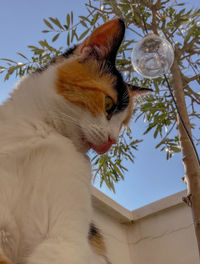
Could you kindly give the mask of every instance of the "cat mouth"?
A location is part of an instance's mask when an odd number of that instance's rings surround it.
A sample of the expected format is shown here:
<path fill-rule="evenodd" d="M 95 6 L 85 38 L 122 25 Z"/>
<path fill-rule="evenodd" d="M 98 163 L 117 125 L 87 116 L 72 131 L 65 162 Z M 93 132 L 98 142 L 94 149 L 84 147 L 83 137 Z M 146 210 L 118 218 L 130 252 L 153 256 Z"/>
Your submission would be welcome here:
<path fill-rule="evenodd" d="M 88 143 L 89 147 L 93 149 L 96 152 L 101 155 L 102 154 L 106 153 L 111 147 L 114 144 L 116 144 L 116 140 L 108 138 L 110 139 L 106 142 L 100 145 L 96 145 L 89 142 Z"/>
<path fill-rule="evenodd" d="M 90 150 L 88 149 L 93 149 L 96 153 L 101 155 L 105 153 L 110 149 L 112 145 L 117 143 L 116 139 L 114 139 L 110 138 L 110 135 L 107 141 L 102 144 L 98 145 L 97 145 L 93 143 L 92 143 L 88 140 L 87 139 L 83 133 L 81 139 L 84 145 L 88 152 Z"/>

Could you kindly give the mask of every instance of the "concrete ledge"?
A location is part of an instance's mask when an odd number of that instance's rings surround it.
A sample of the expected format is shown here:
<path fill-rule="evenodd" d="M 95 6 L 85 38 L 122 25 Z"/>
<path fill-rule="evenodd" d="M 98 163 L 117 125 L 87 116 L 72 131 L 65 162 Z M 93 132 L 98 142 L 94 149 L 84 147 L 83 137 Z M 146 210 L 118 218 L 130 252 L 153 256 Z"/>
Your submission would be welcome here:
<path fill-rule="evenodd" d="M 157 201 L 149 204 L 145 206 L 138 209 L 134 210 L 131 212 L 132 216 L 131 215 L 132 221 L 136 221 L 143 218 L 161 211 L 166 209 L 169 208 L 176 206 L 180 204 L 183 204 L 182 198 L 185 196 L 186 196 L 186 191 L 182 191 L 169 196 L 168 196 Z"/>
<path fill-rule="evenodd" d="M 136 221 L 143 218 L 161 211 L 171 207 L 176 206 L 180 204 L 183 204 L 182 197 L 186 195 L 186 191 L 182 191 L 157 201 L 149 204 L 136 210 L 130 211 L 126 209 L 114 201 L 94 187 L 92 187 L 92 202 L 94 207 L 99 209 L 108 215 L 113 217 L 121 223 L 126 223 Z"/>
<path fill-rule="evenodd" d="M 92 189 L 92 202 L 94 207 L 101 210 L 102 211 L 106 214 L 115 218 L 120 222 L 130 222 L 132 218 L 132 216 L 131 211 L 128 210 L 123 207 L 110 198 L 94 187 Z"/>

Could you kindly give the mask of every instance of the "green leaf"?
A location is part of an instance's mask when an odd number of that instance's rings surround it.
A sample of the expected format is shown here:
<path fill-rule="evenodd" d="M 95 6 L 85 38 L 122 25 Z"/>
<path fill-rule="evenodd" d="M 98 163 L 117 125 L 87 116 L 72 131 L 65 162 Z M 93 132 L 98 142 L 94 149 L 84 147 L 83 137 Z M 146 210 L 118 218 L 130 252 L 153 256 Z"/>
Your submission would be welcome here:
<path fill-rule="evenodd" d="M 17 64 L 18 63 L 10 59 L 4 58 L 0 58 L 0 60 L 6 61 Z"/>
<path fill-rule="evenodd" d="M 160 131 L 161 127 L 160 126 L 156 126 L 158 127 L 156 128 L 154 133 L 153 136 L 155 139 Z"/>
<path fill-rule="evenodd" d="M 124 176 L 118 167 L 114 164 L 113 165 L 113 166 L 116 171 L 120 176 L 123 180 L 124 178 Z"/>
<path fill-rule="evenodd" d="M 81 20 L 80 22 L 84 27 L 88 28 L 87 23 L 86 25 L 85 21 Z"/>
<path fill-rule="evenodd" d="M 186 4 L 184 3 L 180 3 L 176 4 L 176 6 L 184 6 Z"/>
<path fill-rule="evenodd" d="M 42 30 L 42 33 L 49 33 L 51 31 L 47 30 Z"/>
<path fill-rule="evenodd" d="M 45 50 L 37 47 L 35 46 L 29 45 L 28 48 L 29 48 L 33 51 L 31 52 L 34 52 L 35 55 L 42 55 L 43 54 Z"/>
<path fill-rule="evenodd" d="M 82 18 L 80 19 L 85 20 L 90 23 L 91 22 L 87 17 L 83 16 L 79 16 L 79 18 Z"/>
<path fill-rule="evenodd" d="M 64 25 L 64 28 L 67 30 L 70 28 L 66 25 Z"/>
<path fill-rule="evenodd" d="M 75 29 L 73 29 L 71 33 L 71 42 L 72 44 L 75 34 Z"/>
<path fill-rule="evenodd" d="M 92 21 L 89 23 L 92 25 L 94 25 L 96 22 L 99 16 L 99 13 L 96 13 L 93 17 Z"/>
<path fill-rule="evenodd" d="M 87 30 L 83 32 L 79 38 L 79 42 L 81 40 L 88 34 L 89 30 L 88 28 Z"/>
<path fill-rule="evenodd" d="M 26 56 L 21 53 L 17 52 L 18 56 L 19 55 L 28 61 L 30 60 L 26 57 Z"/>
<path fill-rule="evenodd" d="M 45 40 L 37 42 L 42 46 L 42 47 L 47 49 L 51 52 L 55 52 L 56 50 L 56 49 L 49 45 L 47 41 L 48 40 Z M 44 49 L 43 52 L 45 51 Z"/>
<path fill-rule="evenodd" d="M 71 10 L 71 24 L 73 24 L 73 12 Z"/>
<path fill-rule="evenodd" d="M 60 33 L 56 34 L 52 39 L 52 42 L 55 42 L 58 38 L 60 35 Z"/>
<path fill-rule="evenodd" d="M 112 181 L 110 181 L 109 184 L 110 189 L 115 193 L 115 189 L 114 185 Z"/>
<path fill-rule="evenodd" d="M 179 147 L 171 146 L 171 150 L 174 152 L 179 153 L 181 150 Z"/>
<path fill-rule="evenodd" d="M 70 32 L 68 32 L 67 39 L 67 45 L 70 46 Z"/>
<path fill-rule="evenodd" d="M 55 18 L 49 17 L 50 20 L 58 27 L 63 30 L 64 29 L 59 20 L 57 19 L 59 18 Z"/>
<path fill-rule="evenodd" d="M 143 134 L 145 135 L 146 134 L 154 127 L 155 127 L 156 124 L 152 123 L 150 123 L 148 127 L 144 132 Z"/>
<path fill-rule="evenodd" d="M 44 19 L 43 18 L 44 23 L 51 29 L 54 30 L 53 26 L 51 24 L 48 20 Z"/>
<path fill-rule="evenodd" d="M 4 80 L 8 80 L 10 76 L 11 75 L 12 75 L 14 71 L 24 65 L 22 64 L 23 65 L 18 65 L 11 67 L 7 70 L 7 74 L 5 76 Z"/>
<path fill-rule="evenodd" d="M 68 13 L 66 18 L 67 20 L 67 26 L 69 29 L 70 25 L 70 15 Z"/>

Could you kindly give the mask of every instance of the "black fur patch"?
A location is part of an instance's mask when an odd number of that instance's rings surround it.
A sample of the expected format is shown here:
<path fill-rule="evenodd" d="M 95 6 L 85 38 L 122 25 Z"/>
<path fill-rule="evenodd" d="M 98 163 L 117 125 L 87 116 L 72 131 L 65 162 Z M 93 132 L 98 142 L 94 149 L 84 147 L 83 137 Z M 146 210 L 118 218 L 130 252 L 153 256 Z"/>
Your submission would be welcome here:
<path fill-rule="evenodd" d="M 114 76 L 115 78 L 115 83 L 113 88 L 117 91 L 117 103 L 111 109 L 108 114 L 111 116 L 113 116 L 112 115 L 124 110 L 129 104 L 129 98 L 128 89 L 126 83 L 125 83 L 121 74 L 117 69 L 114 62 L 112 61 L 107 60 L 102 63 L 102 64 L 104 68 L 103 70 L 101 65 L 100 67 L 102 72 L 108 73 Z"/>
<path fill-rule="evenodd" d="M 63 56 L 64 58 L 68 58 L 73 52 L 76 48 L 76 46 L 73 47 L 68 49 L 60 56 Z"/>
<path fill-rule="evenodd" d="M 99 230 L 95 225 L 94 223 L 91 223 L 89 227 L 88 238 L 90 240 L 95 236 L 98 234 L 99 234 Z"/>

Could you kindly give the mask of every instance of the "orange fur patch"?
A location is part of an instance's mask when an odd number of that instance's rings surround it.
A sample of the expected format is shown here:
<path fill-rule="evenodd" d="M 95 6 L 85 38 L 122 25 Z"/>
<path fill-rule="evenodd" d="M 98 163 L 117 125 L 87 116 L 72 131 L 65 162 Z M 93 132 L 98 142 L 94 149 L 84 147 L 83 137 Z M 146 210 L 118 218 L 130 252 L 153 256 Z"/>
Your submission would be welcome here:
<path fill-rule="evenodd" d="M 103 237 L 97 230 L 96 234 L 91 237 L 89 241 L 91 246 L 93 250 L 96 254 L 101 256 L 105 259 L 108 264 L 109 262 L 107 257 L 105 244 L 103 238 Z"/>
<path fill-rule="evenodd" d="M 87 108 L 93 115 L 96 115 L 103 112 L 105 113 L 104 100 L 106 94 L 112 98 L 115 103 L 117 99 L 117 94 L 113 87 L 113 78 L 109 74 L 101 76 L 101 74 L 99 71 L 97 63 L 93 61 L 89 61 L 82 63 L 76 58 L 72 57 L 72 58 L 67 60 L 67 62 L 59 65 L 57 72 L 58 76 L 56 84 L 56 88 L 58 93 L 62 95 L 66 99 L 71 102 L 81 107 Z"/>
<path fill-rule="evenodd" d="M 0 251 L 0 264 L 11 264 L 11 262 L 5 255 L 1 249 Z"/>

